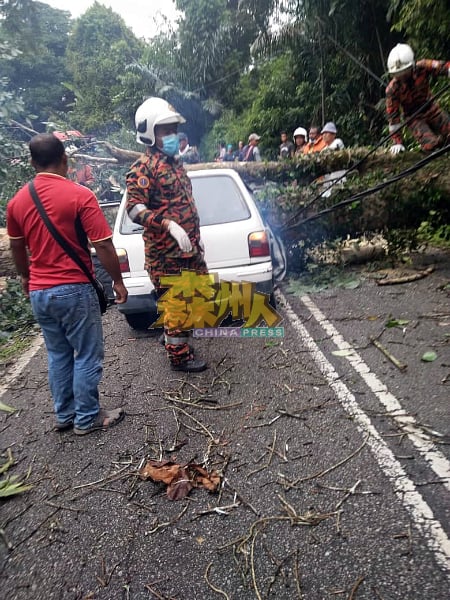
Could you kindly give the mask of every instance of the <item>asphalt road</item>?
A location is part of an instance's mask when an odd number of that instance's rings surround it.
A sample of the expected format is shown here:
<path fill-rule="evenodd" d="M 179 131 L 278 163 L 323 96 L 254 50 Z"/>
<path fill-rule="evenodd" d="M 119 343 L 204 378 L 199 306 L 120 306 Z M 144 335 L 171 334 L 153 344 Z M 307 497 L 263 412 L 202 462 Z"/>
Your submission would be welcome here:
<path fill-rule="evenodd" d="M 171 373 L 164 352 L 154 332 L 135 334 L 113 307 L 104 318 L 106 357 L 101 393 L 104 407 L 126 406 L 127 418 L 116 428 L 81 438 L 52 431 L 53 415 L 47 384 L 45 351 L 37 345 L 18 365 L 0 391 L 0 400 L 21 410 L 11 417 L 0 412 L 1 451 L 11 448 L 16 463 L 8 474 L 27 475 L 33 490 L 0 503 L 0 598 L 7 600 L 216 599 L 328 599 L 437 600 L 449 598 L 450 560 L 450 421 L 449 417 L 450 361 L 449 255 L 442 255 L 433 274 L 419 281 L 395 286 L 378 286 L 374 279 L 364 279 L 356 290 L 335 289 L 298 298 L 281 289 L 280 304 L 286 335 L 280 342 L 261 339 L 218 339 L 194 341 L 199 353 L 207 358 L 211 368 L 198 376 Z M 220 494 L 194 488 L 184 500 L 170 501 L 163 485 L 139 479 L 136 471 L 148 458 L 201 463 L 223 475 Z M 373 337 L 405 367 L 401 370 L 370 341 Z M 385 328 L 390 318 L 409 322 L 399 327 Z M 438 355 L 432 363 L 420 359 L 430 349 Z"/>

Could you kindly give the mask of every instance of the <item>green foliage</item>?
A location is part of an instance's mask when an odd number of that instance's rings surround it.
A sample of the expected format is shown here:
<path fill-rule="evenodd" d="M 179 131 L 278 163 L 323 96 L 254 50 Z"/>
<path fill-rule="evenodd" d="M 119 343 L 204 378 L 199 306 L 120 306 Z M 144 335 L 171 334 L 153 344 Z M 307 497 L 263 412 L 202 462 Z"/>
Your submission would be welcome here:
<path fill-rule="evenodd" d="M 10 42 L 10 46 L 20 51 L 6 62 L 0 57 L 1 72 L 8 80 L 8 91 L 16 94 L 19 89 L 28 114 L 35 114 L 33 127 L 43 131 L 42 122 L 47 121 L 57 110 L 65 110 L 67 99 L 62 82 L 68 78 L 64 64 L 64 59 L 70 26 L 67 12 L 52 8 L 42 2 L 7 3 L 4 9 L 5 18 L 0 23 L 0 39 Z"/>
<path fill-rule="evenodd" d="M 29 301 L 23 294 L 20 283 L 18 279 L 8 279 L 6 289 L 0 293 L 0 348 L 3 356 L 10 351 L 7 349 L 14 345 L 15 341 L 34 330 L 35 326 L 35 322 Z"/>
<path fill-rule="evenodd" d="M 417 231 L 418 243 L 430 245 L 434 247 L 450 247 L 450 225 L 446 216 L 442 211 L 434 210 L 429 210 L 428 219 L 422 222 Z"/>
<path fill-rule="evenodd" d="M 143 99 L 133 101 L 132 95 L 124 89 L 121 79 L 128 65 L 139 60 L 142 53 L 143 45 L 126 25 L 122 18 L 111 10 L 96 2 L 75 22 L 66 52 L 67 66 L 76 95 L 76 102 L 69 116 L 73 126 L 85 132 L 107 135 L 111 131 L 118 130 L 123 123 L 129 123 L 136 107 Z M 135 93 L 137 85 L 130 88 Z"/>
<path fill-rule="evenodd" d="M 360 286 L 360 280 L 358 274 L 353 273 L 351 270 L 333 265 L 322 265 L 315 263 L 309 263 L 307 270 L 299 276 L 291 278 L 287 287 L 287 293 L 299 296 L 311 293 L 318 293 L 329 289 L 338 288 L 351 290 Z"/>
<path fill-rule="evenodd" d="M 5 77 L 0 77 L 0 227 L 5 227 L 6 203 L 16 192 L 22 183 L 27 177 L 30 171 L 29 158 L 25 144 L 20 141 L 19 126 L 18 120 L 24 121 L 30 125 L 23 99 L 10 89 L 10 81 Z M 21 52 L 7 43 L 0 43 L 0 64 L 5 64 L 18 56 Z"/>
<path fill-rule="evenodd" d="M 450 18 L 450 6 L 447 0 L 391 0 L 391 6 L 387 16 L 392 22 L 392 26 L 394 30 L 404 34 L 407 40 L 413 47 L 417 56 L 443 60 L 449 60 L 450 50 L 449 26 Z"/>
<path fill-rule="evenodd" d="M 4 498 L 19 494 L 29 490 L 34 486 L 31 485 L 25 485 L 23 481 L 19 481 L 19 475 L 13 475 L 0 480 L 0 498 Z M 7 460 L 0 465 L 0 474 L 6 473 L 14 463 L 13 455 L 9 447 L 6 452 L 7 456 Z"/>

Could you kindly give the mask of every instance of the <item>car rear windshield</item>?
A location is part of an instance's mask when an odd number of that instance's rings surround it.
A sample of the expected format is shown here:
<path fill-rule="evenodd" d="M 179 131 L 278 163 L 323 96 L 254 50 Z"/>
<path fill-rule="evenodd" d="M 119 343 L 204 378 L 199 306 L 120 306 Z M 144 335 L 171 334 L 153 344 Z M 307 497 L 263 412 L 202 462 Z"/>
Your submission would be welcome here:
<path fill-rule="evenodd" d="M 239 188 L 231 177 L 218 174 L 213 176 L 192 178 L 193 193 L 200 219 L 201 226 L 214 225 L 239 221 L 248 219 L 251 215 L 248 205 Z M 141 231 L 143 228 L 131 222 L 125 210 L 123 215 L 123 219 L 121 227 L 121 233 L 126 234 Z"/>
<path fill-rule="evenodd" d="M 113 227 L 119 210 L 120 202 L 115 202 L 113 203 L 101 203 L 100 205 L 108 223 L 112 230 Z"/>

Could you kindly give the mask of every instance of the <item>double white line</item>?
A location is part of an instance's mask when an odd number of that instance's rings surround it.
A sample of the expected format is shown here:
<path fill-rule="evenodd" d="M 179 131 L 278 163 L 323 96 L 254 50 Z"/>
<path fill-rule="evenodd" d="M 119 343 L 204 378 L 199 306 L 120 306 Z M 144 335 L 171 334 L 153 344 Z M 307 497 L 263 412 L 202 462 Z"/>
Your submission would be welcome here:
<path fill-rule="evenodd" d="M 358 429 L 368 437 L 367 444 L 384 474 L 388 477 L 398 498 L 410 515 L 436 560 L 450 579 L 450 541 L 440 522 L 435 518 L 431 509 L 418 491 L 414 483 L 408 476 L 365 412 L 360 407 L 354 396 L 342 381 L 332 364 L 328 361 L 281 292 L 277 292 L 278 298 L 284 306 L 284 310 L 289 320 L 313 358 L 324 377 L 335 393 L 342 406 L 352 418 Z M 308 296 L 304 296 L 300 299 L 338 348 L 350 352 L 345 357 L 386 409 L 390 413 L 398 413 L 391 416 L 402 426 L 402 429 L 434 472 L 442 481 L 446 489 L 450 491 L 450 463 L 442 453 L 436 449 L 432 441 L 425 439 L 414 418 L 406 413 L 398 401 L 387 389 L 358 354 L 346 341 Z"/>

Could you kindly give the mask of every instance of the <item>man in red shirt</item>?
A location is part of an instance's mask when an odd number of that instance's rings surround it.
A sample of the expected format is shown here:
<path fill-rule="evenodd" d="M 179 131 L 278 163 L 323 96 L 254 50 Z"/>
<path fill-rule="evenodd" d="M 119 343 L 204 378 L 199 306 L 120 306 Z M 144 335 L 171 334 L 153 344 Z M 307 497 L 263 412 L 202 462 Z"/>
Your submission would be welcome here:
<path fill-rule="evenodd" d="M 390 149 L 391 153 L 396 154 L 405 150 L 401 133 L 401 111 L 406 119 L 417 113 L 408 126 L 414 136 L 424 151 L 432 151 L 450 140 L 450 116 L 436 104 L 432 99 L 429 82 L 431 76 L 450 76 L 450 62 L 424 59 L 415 63 L 413 50 L 406 44 L 397 44 L 390 53 L 388 59 L 388 69 L 392 79 L 386 89 L 386 111 L 389 124 L 389 131 L 394 144 Z"/>
<path fill-rule="evenodd" d="M 104 349 L 100 307 L 95 289 L 79 266 L 70 258 L 49 232 L 34 203 L 26 184 L 7 205 L 7 227 L 13 259 L 22 281 L 23 291 L 30 299 L 34 315 L 42 330 L 47 349 L 49 382 L 56 415 L 56 429 L 61 430 L 73 428 L 75 434 L 82 435 L 100 429 L 106 429 L 121 421 L 124 415 L 123 409 L 107 410 L 100 408 L 98 386 L 102 373 Z M 62 142 L 51 134 L 40 134 L 33 137 L 29 144 L 32 164 L 37 173 L 34 182 L 36 191 L 50 220 L 62 236 L 72 247 L 92 273 L 92 263 L 88 247 L 88 240 L 93 244 L 99 259 L 113 280 L 117 304 L 127 300 L 127 290 L 124 286 L 116 253 L 112 244 L 112 234 L 95 196 L 88 188 L 80 186 L 67 179 L 67 157 Z"/>

